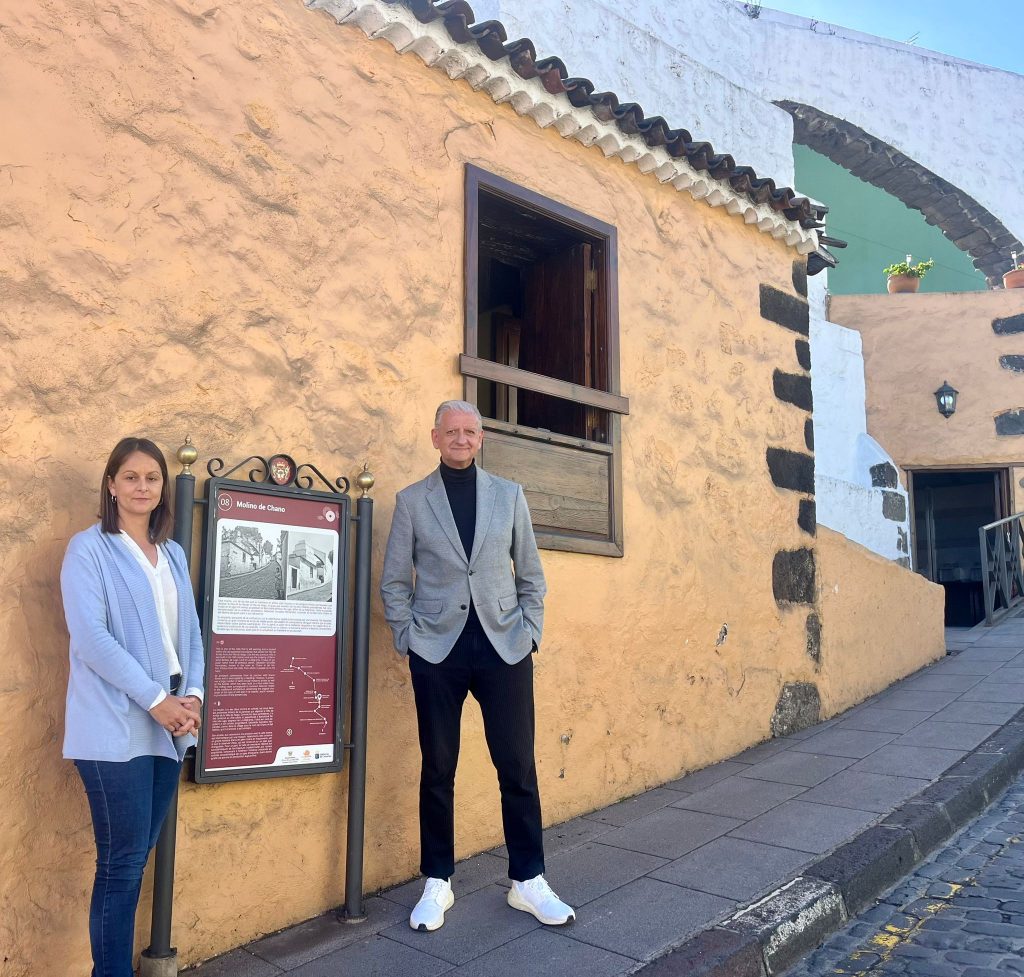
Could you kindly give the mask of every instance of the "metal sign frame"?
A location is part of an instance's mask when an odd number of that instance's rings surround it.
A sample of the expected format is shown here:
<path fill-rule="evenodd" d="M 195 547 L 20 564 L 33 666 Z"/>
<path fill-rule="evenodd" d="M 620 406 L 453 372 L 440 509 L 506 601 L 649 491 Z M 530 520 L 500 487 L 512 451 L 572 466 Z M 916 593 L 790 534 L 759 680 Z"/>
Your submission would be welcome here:
<path fill-rule="evenodd" d="M 352 506 L 348 479 L 341 477 L 332 484 L 312 464 L 297 465 L 289 455 L 278 454 L 268 458 L 252 455 L 221 476 L 224 464 L 220 459 L 212 459 L 207 467 L 210 477 L 206 484 L 205 524 L 202 540 L 200 603 L 205 660 L 206 698 L 193 771 L 195 783 L 209 784 L 336 772 L 343 769 L 347 744 L 344 737 L 345 717 L 343 693 L 346 686 L 350 639 L 349 569 L 351 545 Z M 208 725 L 213 702 L 212 649 L 216 575 L 217 535 L 222 515 L 217 500 L 228 491 L 272 498 L 309 500 L 338 506 L 338 555 L 334 571 L 336 582 L 334 677 L 332 692 L 334 705 L 333 758 L 329 761 L 299 762 L 281 766 L 236 767 L 229 769 L 207 766 Z M 248 479 L 229 477 L 248 466 Z M 326 486 L 326 490 L 313 487 L 318 481 Z"/>

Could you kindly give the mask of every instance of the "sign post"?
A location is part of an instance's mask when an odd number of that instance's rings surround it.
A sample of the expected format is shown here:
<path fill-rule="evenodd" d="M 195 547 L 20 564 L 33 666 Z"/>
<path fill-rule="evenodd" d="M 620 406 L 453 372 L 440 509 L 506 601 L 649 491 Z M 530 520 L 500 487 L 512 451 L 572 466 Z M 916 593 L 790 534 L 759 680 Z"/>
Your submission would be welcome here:
<path fill-rule="evenodd" d="M 352 670 L 351 743 L 346 745 L 353 750 L 349 772 L 345 902 L 341 915 L 344 922 L 357 923 L 366 920 L 362 902 L 366 760 L 371 555 L 373 500 L 367 496 L 375 481 L 366 464 L 355 480 L 362 493 L 356 504 L 358 529 L 356 541 Z"/>
<path fill-rule="evenodd" d="M 177 977 L 177 949 L 171 946 L 171 933 L 178 797 L 178 790 L 176 786 L 157 843 L 154 856 L 154 879 L 150 942 L 149 946 L 142 952 L 140 962 L 140 977 Z M 183 469 L 175 478 L 175 507 L 174 540 L 183 548 L 187 563 L 191 566 L 192 546 L 193 510 L 195 503 L 195 478 L 190 468 L 199 455 L 187 435 L 185 441 L 175 454 Z"/>

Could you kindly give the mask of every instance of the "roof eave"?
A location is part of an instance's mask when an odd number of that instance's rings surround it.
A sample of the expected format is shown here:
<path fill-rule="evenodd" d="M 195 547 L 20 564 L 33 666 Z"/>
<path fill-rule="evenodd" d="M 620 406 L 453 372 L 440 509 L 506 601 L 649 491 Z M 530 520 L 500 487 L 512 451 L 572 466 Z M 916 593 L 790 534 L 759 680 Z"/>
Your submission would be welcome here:
<path fill-rule="evenodd" d="M 644 120 L 642 108 L 628 103 L 619 104 L 612 93 L 593 94 L 593 85 L 585 79 L 572 79 L 566 87 L 562 62 L 549 58 L 536 61 L 528 38 L 504 45 L 505 31 L 496 21 L 470 27 L 472 11 L 467 3 L 447 4 L 441 10 L 428 0 L 304 0 L 308 8 L 328 12 L 339 24 L 358 27 L 370 38 L 388 40 L 399 54 L 414 53 L 427 65 L 488 94 L 496 104 L 509 104 L 519 115 L 529 117 L 541 128 L 554 128 L 563 138 L 576 140 L 586 146 L 597 146 L 608 157 L 615 157 L 713 207 L 719 207 L 806 256 L 819 248 L 816 230 L 801 225 L 808 202 L 786 187 L 764 193 L 765 180 L 748 167 L 737 167 L 729 155 L 714 155 L 711 145 L 671 137 L 686 130 L 670 130 L 662 119 Z M 691 164 L 687 156 L 692 154 L 699 166 L 711 165 L 721 178 Z M 563 84 L 558 85 L 552 75 L 557 70 Z M 740 176 L 740 191 L 730 181 Z M 610 102 L 623 113 L 609 112 Z"/>

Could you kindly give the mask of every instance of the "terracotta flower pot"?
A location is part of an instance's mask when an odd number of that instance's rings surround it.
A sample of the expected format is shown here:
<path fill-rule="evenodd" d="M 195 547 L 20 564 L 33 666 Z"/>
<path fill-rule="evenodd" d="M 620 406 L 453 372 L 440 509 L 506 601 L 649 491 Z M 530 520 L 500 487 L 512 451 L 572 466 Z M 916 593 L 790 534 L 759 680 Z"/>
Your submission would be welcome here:
<path fill-rule="evenodd" d="M 1004 288 L 1008 289 L 1019 288 L 1024 288 L 1024 267 L 1020 267 L 1003 274 L 1003 280 Z"/>
<path fill-rule="evenodd" d="M 899 293 L 913 293 L 918 291 L 920 286 L 920 278 L 912 275 L 894 275 L 887 278 L 887 289 L 890 294 Z"/>

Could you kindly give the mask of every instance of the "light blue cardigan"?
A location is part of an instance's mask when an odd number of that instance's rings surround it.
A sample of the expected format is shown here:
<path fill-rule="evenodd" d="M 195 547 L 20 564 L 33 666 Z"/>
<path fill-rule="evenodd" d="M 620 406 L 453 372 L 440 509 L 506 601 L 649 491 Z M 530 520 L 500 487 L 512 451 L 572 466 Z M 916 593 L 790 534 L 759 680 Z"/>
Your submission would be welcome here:
<path fill-rule="evenodd" d="M 65 615 L 70 636 L 70 663 L 63 751 L 65 758 L 123 762 L 144 754 L 179 759 L 196 740 L 192 735 L 175 738 L 147 712 L 161 690 L 169 691 L 170 679 L 155 602 L 146 573 L 118 535 L 104 533 L 98 523 L 71 538 L 62 564 L 61 583 Z M 204 688 L 203 644 L 184 552 L 178 544 L 170 540 L 164 545 L 178 592 L 178 655 L 182 668 L 182 688 Z"/>

